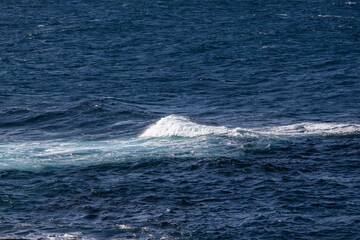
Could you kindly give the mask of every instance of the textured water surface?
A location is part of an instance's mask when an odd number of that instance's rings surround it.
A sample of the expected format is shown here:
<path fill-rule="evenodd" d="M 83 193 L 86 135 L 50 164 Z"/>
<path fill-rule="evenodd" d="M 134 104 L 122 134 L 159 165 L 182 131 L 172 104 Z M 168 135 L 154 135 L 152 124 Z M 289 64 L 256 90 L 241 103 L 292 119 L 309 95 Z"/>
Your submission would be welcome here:
<path fill-rule="evenodd" d="M 0 238 L 91 239 L 117 238 L 122 239 L 357 239 L 360 235 L 360 2 L 340 0 L 288 1 L 227 1 L 223 0 L 117 1 L 19 1 L 1 1 L 0 25 Z"/>

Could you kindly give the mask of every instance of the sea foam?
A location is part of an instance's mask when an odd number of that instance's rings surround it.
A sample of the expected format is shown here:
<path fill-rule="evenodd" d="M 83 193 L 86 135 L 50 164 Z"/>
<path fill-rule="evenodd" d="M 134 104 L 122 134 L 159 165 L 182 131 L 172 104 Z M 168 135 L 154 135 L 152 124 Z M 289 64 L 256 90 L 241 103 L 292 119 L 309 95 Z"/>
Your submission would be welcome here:
<path fill-rule="evenodd" d="M 202 125 L 198 124 L 183 116 L 173 115 L 169 115 L 169 116 L 162 118 L 154 124 L 147 128 L 140 136 L 140 138 L 166 137 L 176 136 L 185 137 L 195 137 L 212 134 L 217 135 L 222 135 L 230 133 L 234 131 L 224 126 L 214 126 Z"/>
<path fill-rule="evenodd" d="M 271 135 L 279 137 L 294 136 L 294 137 L 299 136 L 299 137 L 304 136 L 313 136 L 317 135 L 321 136 L 330 135 L 337 135 L 356 134 L 360 133 L 360 124 L 354 124 L 332 123 L 319 123 L 303 122 L 305 123 L 300 123 L 280 126 L 264 127 L 251 130 L 260 134 L 267 135 Z"/>
<path fill-rule="evenodd" d="M 276 137 L 316 135 L 332 135 L 355 134 L 360 133 L 360 124 L 329 123 L 314 123 L 308 122 L 293 124 L 277 126 L 254 128 L 230 128 L 223 126 L 213 126 L 197 124 L 186 117 L 177 115 L 169 115 L 159 120 L 148 128 L 138 137 L 143 138 L 170 137 L 174 136 L 185 137 L 195 137 L 207 135 L 224 135 L 236 137 L 237 136 L 256 136 L 260 137 L 265 136 L 271 136 Z"/>
<path fill-rule="evenodd" d="M 256 128 L 231 128 L 224 126 L 214 126 L 199 124 L 183 116 L 169 115 L 152 124 L 141 134 L 132 138 L 97 141 L 63 140 L 0 143 L 0 169 L 41 169 L 45 167 L 79 166 L 115 162 L 128 161 L 134 159 L 143 159 L 165 157 L 212 157 L 237 157 L 247 150 L 271 148 L 278 141 L 290 141 L 294 138 L 337 135 L 360 134 L 360 124 L 332 123 L 315 123 L 307 122 L 287 125 L 271 126 Z"/>

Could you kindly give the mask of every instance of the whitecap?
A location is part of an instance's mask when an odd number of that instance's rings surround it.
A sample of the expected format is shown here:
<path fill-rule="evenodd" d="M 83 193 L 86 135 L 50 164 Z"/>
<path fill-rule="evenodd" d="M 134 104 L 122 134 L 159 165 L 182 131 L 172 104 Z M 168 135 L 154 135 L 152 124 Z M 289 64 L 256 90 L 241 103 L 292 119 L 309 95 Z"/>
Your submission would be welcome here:
<path fill-rule="evenodd" d="M 187 118 L 183 116 L 173 115 L 169 115 L 169 116 L 162 118 L 154 124 L 145 130 L 140 136 L 140 138 L 165 137 L 177 136 L 184 137 L 194 137 L 213 134 L 218 135 L 227 134 L 231 130 L 226 127 L 222 126 L 215 126 L 201 125 L 191 121 Z"/>
<path fill-rule="evenodd" d="M 301 123 L 287 125 L 268 127 L 258 128 L 252 130 L 260 134 L 267 135 L 271 135 L 279 137 L 284 136 L 300 136 L 323 135 L 338 135 L 351 134 L 355 134 L 360 132 L 360 124 L 331 123 L 320 123 L 305 122 Z"/>
<path fill-rule="evenodd" d="M 229 128 L 225 126 L 214 126 L 197 124 L 186 117 L 177 115 L 169 115 L 159 120 L 145 130 L 139 137 L 142 138 L 171 137 L 175 136 L 182 137 L 197 137 L 207 135 L 225 135 L 235 137 L 246 137 L 250 136 L 254 137 L 273 136 L 277 137 L 286 136 L 324 135 L 337 135 L 359 133 L 360 131 L 360 124 L 334 123 L 320 123 L 304 122 L 295 124 L 245 129 L 246 128 Z"/>
<path fill-rule="evenodd" d="M 0 143 L 0 169 L 42 169 L 48 167 L 84 166 L 97 164 L 167 157 L 186 158 L 193 158 L 240 157 L 246 150 L 257 149 L 269 149 L 276 145 L 277 141 L 291 141 L 295 138 L 318 136 L 360 134 L 360 124 L 342 123 L 320 123 L 306 122 L 293 124 L 252 128 L 232 128 L 225 126 L 215 126 L 199 124 L 184 116 L 174 115 L 169 115 L 151 125 L 141 134 L 132 138 L 97 141 L 62 140 Z"/>

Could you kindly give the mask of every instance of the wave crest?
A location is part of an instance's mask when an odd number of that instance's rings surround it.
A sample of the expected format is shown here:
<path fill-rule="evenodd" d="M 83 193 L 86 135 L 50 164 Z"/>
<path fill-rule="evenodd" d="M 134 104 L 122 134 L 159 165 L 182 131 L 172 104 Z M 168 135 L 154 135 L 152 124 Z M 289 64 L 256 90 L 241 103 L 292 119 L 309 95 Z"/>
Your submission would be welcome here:
<path fill-rule="evenodd" d="M 228 128 L 223 126 L 210 126 L 197 124 L 191 121 L 187 118 L 183 116 L 174 115 L 170 115 L 160 119 L 154 124 L 147 128 L 139 137 L 141 138 L 164 137 L 170 137 L 174 136 L 185 137 L 196 137 L 206 135 L 225 135 L 231 133 L 235 133 L 234 130 Z"/>
<path fill-rule="evenodd" d="M 319 135 L 332 135 L 355 134 L 360 133 L 360 124 L 330 123 L 315 123 L 307 122 L 287 125 L 247 129 L 241 128 L 230 128 L 223 126 L 211 126 L 198 124 L 183 116 L 173 115 L 169 115 L 159 120 L 154 124 L 148 127 L 139 137 L 142 138 L 169 137 L 175 136 L 184 137 L 195 137 L 207 135 L 216 135 L 239 136 L 270 136 L 277 137 L 296 136 Z"/>
<path fill-rule="evenodd" d="M 282 136 L 313 136 L 320 135 L 318 136 L 333 135 L 356 134 L 360 133 L 360 124 L 354 124 L 332 123 L 319 123 L 303 122 L 305 123 L 300 123 L 288 125 L 269 127 L 265 127 L 254 130 L 260 134 L 277 136 L 281 137 Z"/>
<path fill-rule="evenodd" d="M 193 157 L 198 158 L 209 157 L 213 158 L 220 157 L 232 157 L 236 158 L 249 151 L 265 151 L 276 148 L 278 143 L 283 144 L 287 142 L 300 143 L 311 137 L 346 135 L 358 135 L 360 131 L 360 124 L 328 123 L 311 123 L 307 122 L 288 125 L 283 125 L 248 129 L 242 128 L 230 128 L 223 126 L 210 126 L 198 124 L 185 117 L 176 115 L 171 115 L 161 119 L 146 129 L 139 137 L 98 141 L 83 141 L 65 140 L 18 142 L 0 142 L 0 169 L 41 169 L 47 167 L 77 166 L 126 161 L 136 159 L 144 159 L 164 157 Z M 177 135 L 181 138 L 172 138 Z M 301 140 L 302 136 L 306 138 Z"/>

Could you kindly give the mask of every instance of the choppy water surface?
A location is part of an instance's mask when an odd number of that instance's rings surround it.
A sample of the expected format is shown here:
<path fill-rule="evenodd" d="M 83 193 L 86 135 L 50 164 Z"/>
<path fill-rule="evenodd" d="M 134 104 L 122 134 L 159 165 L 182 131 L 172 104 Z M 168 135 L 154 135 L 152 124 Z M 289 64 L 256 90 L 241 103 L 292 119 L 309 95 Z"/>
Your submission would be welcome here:
<path fill-rule="evenodd" d="M 0 4 L 0 208 L 0 237 L 63 239 L 279 239 L 356 239 L 360 234 L 360 78 L 360 2 L 354 1 L 183 1 L 87 1 L 77 0 L 62 2 L 56 1 L 5 1 Z"/>

